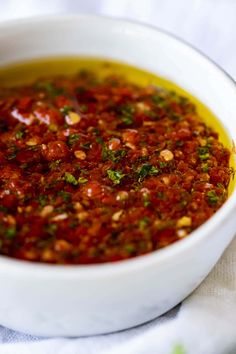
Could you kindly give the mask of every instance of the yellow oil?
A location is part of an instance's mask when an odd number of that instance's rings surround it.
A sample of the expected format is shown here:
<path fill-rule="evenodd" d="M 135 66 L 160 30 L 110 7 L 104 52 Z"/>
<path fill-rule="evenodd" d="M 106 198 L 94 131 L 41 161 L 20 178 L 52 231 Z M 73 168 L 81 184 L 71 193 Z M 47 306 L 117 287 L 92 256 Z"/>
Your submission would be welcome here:
<path fill-rule="evenodd" d="M 208 126 L 212 127 L 215 131 L 219 133 L 219 138 L 226 147 L 231 151 L 233 151 L 232 142 L 226 132 L 222 124 L 208 108 L 196 98 L 178 86 L 176 84 L 156 75 L 132 66 L 122 63 L 109 60 L 83 57 L 53 57 L 51 58 L 44 58 L 16 63 L 6 66 L 0 68 L 0 86 L 16 86 L 24 84 L 28 84 L 41 77 L 45 77 L 59 75 L 73 75 L 83 69 L 92 70 L 101 78 L 114 73 L 124 76 L 131 82 L 142 86 L 155 85 L 174 91 L 179 94 L 188 98 L 194 103 L 197 108 L 198 113 Z M 235 182 L 232 178 L 229 188 L 229 194 L 231 194 L 235 184 Z M 230 163 L 231 167 L 235 167 L 235 160 L 232 152 Z"/>

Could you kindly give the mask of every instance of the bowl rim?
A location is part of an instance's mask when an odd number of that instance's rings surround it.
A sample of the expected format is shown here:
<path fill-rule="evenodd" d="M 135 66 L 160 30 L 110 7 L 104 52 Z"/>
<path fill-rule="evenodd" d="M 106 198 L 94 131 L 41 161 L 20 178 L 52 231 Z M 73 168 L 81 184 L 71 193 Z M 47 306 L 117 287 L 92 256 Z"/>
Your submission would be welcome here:
<path fill-rule="evenodd" d="M 191 233 L 185 238 L 165 247 L 140 256 L 119 261 L 94 264 L 81 264 L 75 265 L 71 264 L 65 265 L 51 264 L 39 262 L 33 262 L 17 259 L 2 255 L 0 255 L 0 269 L 8 273 L 11 272 L 23 276 L 30 276 L 59 279 L 72 278 L 76 276 L 80 278 L 90 278 L 107 277 L 107 275 L 133 272 L 154 265 L 156 267 L 160 264 L 168 261 L 175 256 L 179 256 L 190 248 L 195 247 L 205 238 L 211 237 L 211 230 L 219 227 L 236 207 L 234 200 L 236 197 L 236 183 L 232 192 L 222 207 L 208 220 Z M 236 97 L 236 81 L 223 69 L 213 60 L 185 40 L 170 32 L 140 21 L 95 14 L 82 13 L 80 14 L 67 14 L 45 15 L 17 19 L 5 20 L 0 23 L 0 28 L 1 32 L 8 28 L 36 25 L 53 21 L 58 23 L 67 21 L 83 19 L 90 20 L 94 19 L 109 22 L 113 22 L 128 26 L 132 26 L 140 29 L 145 28 L 162 36 L 164 36 L 188 50 L 205 64 L 209 64 L 214 68 L 217 75 L 224 77 L 235 91 Z"/>

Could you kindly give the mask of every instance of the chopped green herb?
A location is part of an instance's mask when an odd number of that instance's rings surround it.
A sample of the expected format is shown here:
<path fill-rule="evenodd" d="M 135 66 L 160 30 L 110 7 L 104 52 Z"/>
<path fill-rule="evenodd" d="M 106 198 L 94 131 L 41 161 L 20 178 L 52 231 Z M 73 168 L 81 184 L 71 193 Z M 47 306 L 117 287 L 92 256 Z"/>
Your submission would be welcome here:
<path fill-rule="evenodd" d="M 140 182 L 146 177 L 149 175 L 155 175 L 159 173 L 159 169 L 158 169 L 150 164 L 146 163 L 147 164 L 144 164 L 139 168 L 137 173 L 138 181 Z"/>
<path fill-rule="evenodd" d="M 84 94 L 86 91 L 85 87 L 81 86 L 77 86 L 79 87 L 76 87 L 76 93 L 80 94 Z"/>
<path fill-rule="evenodd" d="M 152 102 L 156 105 L 162 108 L 163 107 L 166 105 L 166 102 L 164 98 L 157 94 L 154 94 L 152 97 Z"/>
<path fill-rule="evenodd" d="M 164 192 L 160 191 L 158 193 L 157 191 L 157 196 L 160 200 L 164 200 L 165 199 L 165 195 Z"/>
<path fill-rule="evenodd" d="M 80 147 L 85 148 L 83 149 L 89 150 L 91 146 L 91 143 L 89 142 L 81 144 L 80 143 Z"/>
<path fill-rule="evenodd" d="M 16 132 L 15 136 L 17 140 L 23 139 L 22 138 L 24 134 L 24 131 L 22 130 L 20 130 Z"/>
<path fill-rule="evenodd" d="M 74 167 L 79 171 L 80 171 L 81 174 L 85 175 L 89 175 L 89 171 L 85 169 L 81 168 L 80 164 L 75 164 Z"/>
<path fill-rule="evenodd" d="M 151 168 L 151 165 L 149 164 L 145 164 L 141 166 L 138 171 L 138 178 L 139 182 L 147 176 L 148 176 L 149 172 Z"/>
<path fill-rule="evenodd" d="M 105 161 L 108 159 L 109 159 L 110 154 L 110 150 L 108 148 L 105 144 L 103 144 L 102 151 L 102 160 Z"/>
<path fill-rule="evenodd" d="M 131 244 L 128 244 L 124 246 L 125 251 L 129 253 L 130 254 L 134 253 L 135 251 L 135 246 Z"/>
<path fill-rule="evenodd" d="M 24 169 L 28 168 L 28 164 L 26 163 L 24 163 L 19 166 L 23 169 Z"/>
<path fill-rule="evenodd" d="M 159 118 L 156 112 L 150 110 L 150 111 L 147 110 L 143 113 L 145 113 L 145 115 L 155 120 L 157 120 Z"/>
<path fill-rule="evenodd" d="M 139 221 L 139 227 L 142 231 L 150 222 L 150 219 L 146 216 L 145 216 L 140 220 Z"/>
<path fill-rule="evenodd" d="M 105 144 L 103 144 L 102 151 L 102 159 L 103 161 L 110 160 L 115 163 L 120 162 L 121 159 L 126 156 L 127 152 L 126 150 L 119 150 L 113 151 L 108 148 Z"/>
<path fill-rule="evenodd" d="M 11 152 L 13 153 L 10 153 L 7 157 L 8 160 L 11 160 L 15 158 L 16 157 L 16 153 L 15 152 Z"/>
<path fill-rule="evenodd" d="M 59 166 L 61 162 L 61 160 L 56 160 L 49 163 L 49 168 L 52 170 L 56 170 Z"/>
<path fill-rule="evenodd" d="M 210 190 L 212 191 L 208 191 L 206 194 L 208 203 L 212 206 L 216 205 L 219 200 L 219 197 L 214 190 Z"/>
<path fill-rule="evenodd" d="M 166 140 L 166 148 L 170 150 L 172 150 L 173 143 L 172 140 Z M 171 126 L 169 129 L 167 128 L 168 133 L 170 133 L 172 130 Z"/>
<path fill-rule="evenodd" d="M 123 123 L 127 124 L 125 125 L 129 125 L 133 124 L 133 118 L 130 116 L 122 116 L 121 118 Z"/>
<path fill-rule="evenodd" d="M 81 184 L 83 184 L 88 182 L 88 179 L 83 177 L 79 177 L 78 179 L 78 183 Z"/>
<path fill-rule="evenodd" d="M 2 205 L 0 205 L 0 212 L 7 212 L 7 208 Z"/>
<path fill-rule="evenodd" d="M 73 107 L 68 105 L 65 105 L 65 106 L 60 109 L 60 110 L 64 115 L 68 115 L 68 114 L 72 109 L 73 111 Z"/>
<path fill-rule="evenodd" d="M 121 179 L 125 177 L 125 173 L 124 175 L 122 172 L 114 170 L 109 170 L 111 169 L 107 170 L 107 173 L 110 180 L 113 181 L 114 184 L 120 184 L 121 180 Z"/>
<path fill-rule="evenodd" d="M 183 209 L 188 203 L 187 200 L 184 199 L 180 201 L 180 205 Z"/>
<path fill-rule="evenodd" d="M 176 122 L 180 121 L 182 117 L 180 117 L 182 116 L 176 113 L 172 113 L 170 117 L 170 119 Z"/>
<path fill-rule="evenodd" d="M 86 113 L 88 110 L 88 106 L 84 104 L 80 104 L 82 105 L 79 105 L 79 108 L 82 113 Z"/>
<path fill-rule="evenodd" d="M 134 111 L 135 111 L 133 106 L 129 104 L 123 104 L 119 109 L 119 113 L 121 114 L 121 118 L 122 122 L 126 125 L 130 125 L 133 124 L 134 121 L 133 120 Z"/>
<path fill-rule="evenodd" d="M 96 128 L 93 128 L 92 133 L 93 131 L 93 134 L 97 136 L 100 135 L 100 130 Z"/>
<path fill-rule="evenodd" d="M 65 180 L 66 182 L 71 184 L 75 186 L 78 185 L 78 181 L 77 180 L 71 173 L 67 172 L 65 172 Z"/>
<path fill-rule="evenodd" d="M 55 224 L 49 224 L 45 225 L 45 231 L 52 236 L 54 236 L 57 230 L 57 225 Z"/>
<path fill-rule="evenodd" d="M 36 145 L 32 146 L 30 146 L 26 149 L 29 151 L 38 151 L 39 147 Z"/>
<path fill-rule="evenodd" d="M 188 98 L 183 96 L 179 96 L 178 101 L 179 99 L 179 104 L 184 106 L 188 104 L 189 104 L 189 99 Z"/>
<path fill-rule="evenodd" d="M 73 229 L 77 227 L 78 225 L 78 221 L 76 220 L 72 220 L 69 225 L 69 227 Z"/>
<path fill-rule="evenodd" d="M 5 235 L 7 239 L 11 239 L 15 237 L 16 235 L 16 230 L 15 226 L 10 226 L 12 227 L 8 227 L 6 230 Z"/>
<path fill-rule="evenodd" d="M 209 152 L 209 148 L 208 146 L 204 146 L 202 147 L 198 147 L 198 155 L 201 160 L 207 160 L 210 156 Z"/>
<path fill-rule="evenodd" d="M 70 206 L 68 205 L 64 206 L 66 205 L 54 208 L 54 212 L 58 214 L 60 214 L 68 210 L 65 209 L 68 209 L 66 208 Z"/>
<path fill-rule="evenodd" d="M 176 146 L 178 147 L 182 147 L 184 144 L 185 143 L 181 140 L 177 140 L 179 141 L 176 141 Z"/>
<path fill-rule="evenodd" d="M 209 167 L 207 163 L 203 163 L 201 166 L 201 171 L 205 173 L 207 173 L 209 171 Z"/>
<path fill-rule="evenodd" d="M 96 137 L 96 142 L 102 145 L 104 144 L 104 141 L 102 137 Z"/>
<path fill-rule="evenodd" d="M 147 207 L 151 205 L 151 203 L 149 199 L 149 195 L 148 194 L 144 194 L 143 197 L 143 203 L 144 207 Z"/>
<path fill-rule="evenodd" d="M 71 133 L 68 137 L 68 143 L 70 146 L 77 142 L 80 138 L 80 135 L 76 133 L 72 134 Z"/>
<path fill-rule="evenodd" d="M 85 170 L 87 169 L 81 169 L 80 167 L 80 173 L 84 175 L 89 175 L 89 171 Z"/>
<path fill-rule="evenodd" d="M 54 86 L 53 85 L 52 83 L 48 81 L 43 81 L 45 82 L 39 81 L 41 82 L 36 83 L 36 88 L 42 90 L 46 91 L 49 94 L 53 96 L 57 96 L 63 94 L 64 90 L 63 88 L 58 88 Z"/>
<path fill-rule="evenodd" d="M 71 193 L 64 191 L 59 191 L 58 193 L 58 197 L 59 196 L 64 200 L 62 201 L 69 202 L 71 199 Z"/>
<path fill-rule="evenodd" d="M 164 168 L 168 166 L 168 162 L 166 161 L 158 161 L 159 166 L 160 168 Z"/>
<path fill-rule="evenodd" d="M 114 153 L 110 155 L 110 159 L 114 162 L 115 162 L 115 163 L 120 161 L 122 158 L 126 156 L 127 152 L 126 150 L 117 150 L 113 152 Z"/>
<path fill-rule="evenodd" d="M 152 166 L 149 172 L 150 175 L 155 175 L 159 173 L 159 169 L 154 166 Z"/>
<path fill-rule="evenodd" d="M 38 201 L 41 207 L 43 207 L 48 204 L 48 196 L 46 195 L 40 194 L 38 197 Z"/>
<path fill-rule="evenodd" d="M 7 157 L 8 160 L 11 160 L 15 158 L 17 153 L 18 149 L 16 145 L 12 145 L 9 150 L 10 150 L 10 151 Z"/>

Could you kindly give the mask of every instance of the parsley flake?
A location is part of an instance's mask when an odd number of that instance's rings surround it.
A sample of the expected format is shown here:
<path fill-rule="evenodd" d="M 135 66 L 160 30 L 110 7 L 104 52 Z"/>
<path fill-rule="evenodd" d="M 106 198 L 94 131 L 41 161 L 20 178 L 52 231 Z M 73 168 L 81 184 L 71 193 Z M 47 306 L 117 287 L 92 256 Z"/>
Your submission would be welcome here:
<path fill-rule="evenodd" d="M 78 182 L 78 183 L 83 184 L 88 182 L 88 179 L 83 177 L 79 177 Z"/>
<path fill-rule="evenodd" d="M 57 230 L 57 225 L 52 223 L 53 224 L 48 224 L 44 227 L 46 232 L 52 236 L 55 236 L 55 234 Z"/>
<path fill-rule="evenodd" d="M 140 220 L 139 219 L 139 224 L 138 224 L 140 229 L 143 230 L 144 230 L 146 226 L 150 223 L 150 221 L 149 217 L 145 216 Z"/>
<path fill-rule="evenodd" d="M 121 161 L 121 159 L 127 155 L 127 151 L 122 149 L 120 150 L 113 151 L 108 148 L 105 144 L 102 144 L 102 159 L 103 161 L 110 160 L 115 163 L 117 163 Z"/>
<path fill-rule="evenodd" d="M 65 106 L 60 109 L 60 110 L 64 115 L 68 115 L 68 114 L 72 109 L 73 111 L 73 107 L 68 105 L 65 105 Z"/>
<path fill-rule="evenodd" d="M 16 235 L 16 230 L 15 226 L 10 226 L 12 227 L 8 227 L 6 230 L 5 235 L 7 239 L 11 239 L 15 237 Z"/>
<path fill-rule="evenodd" d="M 135 246 L 131 244 L 128 244 L 124 246 L 125 251 L 130 254 L 136 253 L 135 252 Z"/>
<path fill-rule="evenodd" d="M 20 130 L 16 132 L 15 135 L 16 139 L 19 140 L 23 138 L 24 132 L 23 130 Z"/>
<path fill-rule="evenodd" d="M 134 120 L 133 118 L 134 112 L 135 111 L 133 106 L 130 104 L 123 104 L 119 109 L 120 115 L 121 113 L 121 118 L 122 122 L 126 125 L 129 125 L 133 124 Z"/>
<path fill-rule="evenodd" d="M 46 91 L 49 95 L 53 96 L 57 96 L 63 94 L 64 90 L 63 88 L 59 87 L 55 87 L 52 83 L 48 81 L 42 81 L 44 82 L 39 81 L 41 82 L 36 83 L 36 87 L 37 89 Z"/>
<path fill-rule="evenodd" d="M 69 202 L 71 199 L 71 193 L 64 191 L 59 191 L 58 193 L 58 197 L 59 196 L 64 200 L 62 201 Z"/>
<path fill-rule="evenodd" d="M 71 184 L 75 186 L 78 185 L 79 182 L 77 180 L 71 173 L 67 172 L 65 172 L 65 180 L 66 182 Z"/>
<path fill-rule="evenodd" d="M 109 170 L 111 169 L 107 170 L 107 173 L 110 180 L 115 184 L 120 184 L 122 178 L 126 176 L 126 175 L 119 171 L 113 170 Z"/>
<path fill-rule="evenodd" d="M 210 190 L 212 191 L 208 191 L 206 194 L 208 203 L 212 206 L 216 205 L 218 203 L 219 199 L 219 197 L 214 190 Z"/>
<path fill-rule="evenodd" d="M 84 150 L 89 150 L 91 146 L 91 143 L 89 142 L 81 144 L 80 143 L 80 147 L 86 149 Z"/>
<path fill-rule="evenodd" d="M 41 207 L 43 207 L 47 205 L 48 201 L 48 196 L 43 194 L 40 194 L 38 197 L 38 201 Z"/>
<path fill-rule="evenodd" d="M 77 142 L 80 138 L 80 135 L 76 133 L 72 134 L 71 133 L 68 137 L 68 143 L 70 146 Z"/>
<path fill-rule="evenodd" d="M 159 169 L 155 167 L 150 164 L 146 163 L 147 164 L 143 164 L 139 169 L 137 173 L 138 181 L 140 182 L 146 177 L 149 175 L 155 175 L 159 173 Z"/>
<path fill-rule="evenodd" d="M 207 160 L 210 156 L 209 152 L 209 148 L 208 146 L 204 146 L 202 147 L 198 147 L 198 155 L 201 161 L 202 160 Z"/>

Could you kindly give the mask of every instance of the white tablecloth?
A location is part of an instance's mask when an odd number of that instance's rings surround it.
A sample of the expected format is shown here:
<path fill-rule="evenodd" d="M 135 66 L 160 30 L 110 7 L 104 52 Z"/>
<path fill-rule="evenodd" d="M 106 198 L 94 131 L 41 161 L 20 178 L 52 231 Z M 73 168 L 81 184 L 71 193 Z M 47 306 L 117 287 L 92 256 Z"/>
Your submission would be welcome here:
<path fill-rule="evenodd" d="M 131 330 L 109 335 L 85 338 L 67 339 L 63 338 L 49 339 L 38 338 L 16 332 L 0 326 L 0 354 L 52 354 L 195 354 L 236 354 L 236 239 L 230 246 L 216 267 L 204 282 L 182 305 L 150 323 Z M 91 0 L 0 0 L 0 20 L 46 14 L 61 13 L 90 12 L 134 19 L 151 24 L 169 31 L 186 40 L 201 50 L 218 63 L 236 79 L 236 0 Z"/>

